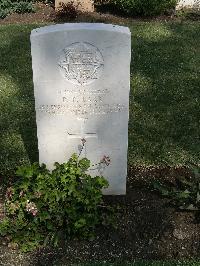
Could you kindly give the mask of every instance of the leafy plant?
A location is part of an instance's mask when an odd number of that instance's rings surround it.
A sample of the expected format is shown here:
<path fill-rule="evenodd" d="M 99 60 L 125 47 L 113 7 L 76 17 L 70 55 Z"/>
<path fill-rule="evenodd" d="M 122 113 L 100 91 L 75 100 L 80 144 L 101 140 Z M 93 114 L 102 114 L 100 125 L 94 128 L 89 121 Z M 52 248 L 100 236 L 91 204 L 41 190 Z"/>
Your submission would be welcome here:
<path fill-rule="evenodd" d="M 78 15 L 78 9 L 79 3 L 76 4 L 72 1 L 67 3 L 62 3 L 61 1 L 60 6 L 60 7 L 58 11 L 57 12 L 57 17 L 61 18 L 65 18 L 64 17 L 69 19 L 70 20 L 76 19 Z"/>
<path fill-rule="evenodd" d="M 199 210 L 200 208 L 200 167 L 198 166 L 192 166 L 193 176 L 189 178 L 184 177 L 184 176 L 181 177 L 176 180 L 176 184 L 173 186 L 167 186 L 157 181 L 153 183 L 154 188 L 161 193 L 162 196 L 168 197 L 172 201 L 170 202 L 179 208 L 185 210 Z"/>
<path fill-rule="evenodd" d="M 91 165 L 90 161 L 86 158 L 80 158 L 81 151 L 79 155 L 73 154 L 67 162 L 62 164 L 55 163 L 55 169 L 51 172 L 47 169 L 45 165 L 40 166 L 37 162 L 30 166 L 20 166 L 16 172 L 18 178 L 14 185 L 8 188 L 6 194 L 6 218 L 0 223 L 0 234 L 4 236 L 7 235 L 15 245 L 18 244 L 23 251 L 28 251 L 41 245 L 52 243 L 56 246 L 60 240 L 72 237 L 78 237 L 89 238 L 94 236 L 94 231 L 97 225 L 109 223 L 110 218 L 108 208 L 102 207 L 102 189 L 108 187 L 108 182 L 101 176 L 92 177 L 88 172 Z M 97 166 L 104 166 L 108 165 L 109 157 L 105 156 Z M 86 141 L 82 140 L 82 150 Z"/>
<path fill-rule="evenodd" d="M 32 1 L 24 0 L 25 1 L 17 0 L 14 1 L 10 0 L 0 0 L 0 18 L 4 18 L 10 14 L 15 12 L 16 13 L 26 13 L 34 12 L 33 2 Z"/>
<path fill-rule="evenodd" d="M 117 10 L 124 14 L 126 14 L 132 16 L 151 16 L 158 15 L 170 12 L 170 10 L 175 10 L 175 7 L 178 1 L 176 0 L 105 0 L 101 1 L 97 0 L 95 1 L 98 5 L 100 1 L 100 4 L 105 4 L 111 7 L 115 10 Z"/>
<path fill-rule="evenodd" d="M 28 1 L 18 1 L 20 2 L 15 2 L 13 5 L 13 12 L 20 13 L 29 13 L 34 12 L 34 10 L 33 3 Z"/>

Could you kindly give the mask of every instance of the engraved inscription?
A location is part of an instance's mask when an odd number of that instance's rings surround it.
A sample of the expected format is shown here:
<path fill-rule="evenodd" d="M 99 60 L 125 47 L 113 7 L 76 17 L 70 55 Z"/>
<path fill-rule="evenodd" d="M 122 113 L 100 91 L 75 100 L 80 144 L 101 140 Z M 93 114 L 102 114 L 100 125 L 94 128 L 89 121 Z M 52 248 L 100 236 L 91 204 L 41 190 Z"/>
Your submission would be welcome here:
<path fill-rule="evenodd" d="M 70 45 L 64 49 L 60 59 L 59 64 L 61 70 L 65 78 L 72 83 L 78 85 L 86 85 L 91 83 L 98 79 L 102 73 L 104 66 L 104 62 L 103 57 L 100 51 L 94 46 L 88 43 L 84 42 L 78 42 Z"/>
<path fill-rule="evenodd" d="M 90 91 L 83 89 L 76 90 L 66 89 L 58 91 L 58 94 L 60 98 L 60 104 L 41 105 L 36 108 L 38 111 L 49 114 L 58 115 L 63 115 L 68 113 L 74 115 L 79 118 L 85 118 L 91 115 L 105 115 L 111 113 L 115 113 L 125 111 L 127 111 L 127 107 L 125 105 L 117 103 L 111 103 L 113 104 L 107 103 L 106 99 L 111 90 L 107 88 L 102 88 L 99 90 L 90 90 Z"/>
<path fill-rule="evenodd" d="M 107 94 L 111 91 L 110 90 L 106 88 L 107 89 L 102 89 L 88 90 L 82 88 L 78 90 L 72 89 L 66 89 L 58 91 L 58 94 L 66 95 L 73 94 L 84 94 L 84 93 L 88 95 L 103 94 Z"/>
<path fill-rule="evenodd" d="M 80 104 L 74 105 L 72 106 L 68 104 L 62 105 L 42 105 L 35 109 L 39 110 L 38 111 L 50 114 L 59 115 L 63 115 L 69 113 L 70 113 L 79 117 L 83 117 L 91 115 L 105 115 L 111 113 L 115 113 L 125 111 L 127 110 L 127 107 L 121 104 L 104 104 L 98 105 L 94 103 L 95 104 Z"/>
<path fill-rule="evenodd" d="M 103 100 L 101 95 L 94 96 L 80 95 L 68 95 L 70 96 L 63 97 L 63 101 L 64 103 L 68 103 L 74 106 L 74 105 L 79 104 L 93 103 L 97 104 L 99 103 L 103 103 Z"/>

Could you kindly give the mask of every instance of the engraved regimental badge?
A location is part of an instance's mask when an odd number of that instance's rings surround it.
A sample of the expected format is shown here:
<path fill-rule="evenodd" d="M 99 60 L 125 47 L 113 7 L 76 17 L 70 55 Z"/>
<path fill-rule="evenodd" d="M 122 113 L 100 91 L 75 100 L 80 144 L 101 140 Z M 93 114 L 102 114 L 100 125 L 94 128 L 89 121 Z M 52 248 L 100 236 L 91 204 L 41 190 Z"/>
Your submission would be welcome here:
<path fill-rule="evenodd" d="M 88 43 L 83 42 L 79 42 L 70 45 L 64 49 L 60 59 L 59 64 L 62 73 L 67 80 L 74 84 L 79 85 L 86 85 L 91 83 L 98 79 L 102 73 L 104 66 L 104 62 L 103 57 L 99 49 L 92 45 Z"/>

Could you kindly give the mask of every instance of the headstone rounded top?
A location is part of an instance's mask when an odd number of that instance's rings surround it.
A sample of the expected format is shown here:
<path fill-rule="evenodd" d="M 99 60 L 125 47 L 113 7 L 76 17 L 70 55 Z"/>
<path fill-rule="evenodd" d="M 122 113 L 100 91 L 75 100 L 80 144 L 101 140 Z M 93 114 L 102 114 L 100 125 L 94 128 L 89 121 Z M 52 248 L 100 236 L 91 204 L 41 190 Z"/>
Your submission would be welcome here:
<path fill-rule="evenodd" d="M 127 27 L 109 24 L 99 23 L 66 23 L 62 24 L 59 24 L 48 26 L 37 28 L 31 31 L 31 38 L 35 36 L 62 31 L 79 30 L 96 30 L 94 31 L 102 30 L 122 33 L 130 35 L 131 34 L 129 28 Z"/>

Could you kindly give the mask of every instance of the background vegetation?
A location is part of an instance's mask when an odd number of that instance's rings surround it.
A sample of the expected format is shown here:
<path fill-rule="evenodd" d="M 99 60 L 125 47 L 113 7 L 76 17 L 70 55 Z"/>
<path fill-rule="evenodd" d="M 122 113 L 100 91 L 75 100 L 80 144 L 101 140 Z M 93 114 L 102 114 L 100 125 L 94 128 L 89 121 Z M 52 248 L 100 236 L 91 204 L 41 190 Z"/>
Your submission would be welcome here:
<path fill-rule="evenodd" d="M 101 1 L 97 0 L 96 1 L 97 4 L 104 5 L 122 14 L 125 14 L 131 16 L 151 16 L 163 14 L 168 14 L 174 12 L 176 4 L 177 4 L 178 0 L 105 0 Z"/>
<path fill-rule="evenodd" d="M 100 7 L 105 6 L 111 10 L 119 11 L 119 13 L 131 16 L 151 16 L 163 14 L 167 14 L 172 13 L 175 9 L 176 4 L 178 0 L 105 0 L 101 1 L 97 0 L 94 2 Z M 15 12 L 19 13 L 35 12 L 34 3 L 37 0 L 0 0 L 0 18 L 4 18 L 10 14 Z M 48 3 L 52 4 L 53 0 L 40 0 L 40 2 Z"/>
<path fill-rule="evenodd" d="M 199 86 L 200 80 L 200 59 L 198 55 L 200 51 L 200 24 L 193 22 L 185 22 L 181 23 L 175 22 L 132 22 L 128 24 L 132 32 L 131 90 L 130 95 L 129 145 L 129 165 L 141 165 L 145 166 L 156 165 L 169 165 L 173 166 L 184 165 L 188 162 L 199 163 L 200 146 L 199 131 L 200 133 L 199 112 L 200 108 L 199 104 L 200 94 Z M 0 168 L 1 174 L 12 173 L 17 165 L 37 161 L 38 156 L 32 75 L 30 45 L 29 35 L 32 29 L 43 25 L 8 25 L 0 27 L 0 126 L 1 130 L 0 147 Z"/>
<path fill-rule="evenodd" d="M 25 13 L 34 12 L 33 1 L 26 0 L 20 1 L 22 0 L 14 0 L 16 1 L 8 0 L 0 0 L 0 18 L 4 18 L 10 14 L 15 12 L 16 13 Z"/>

